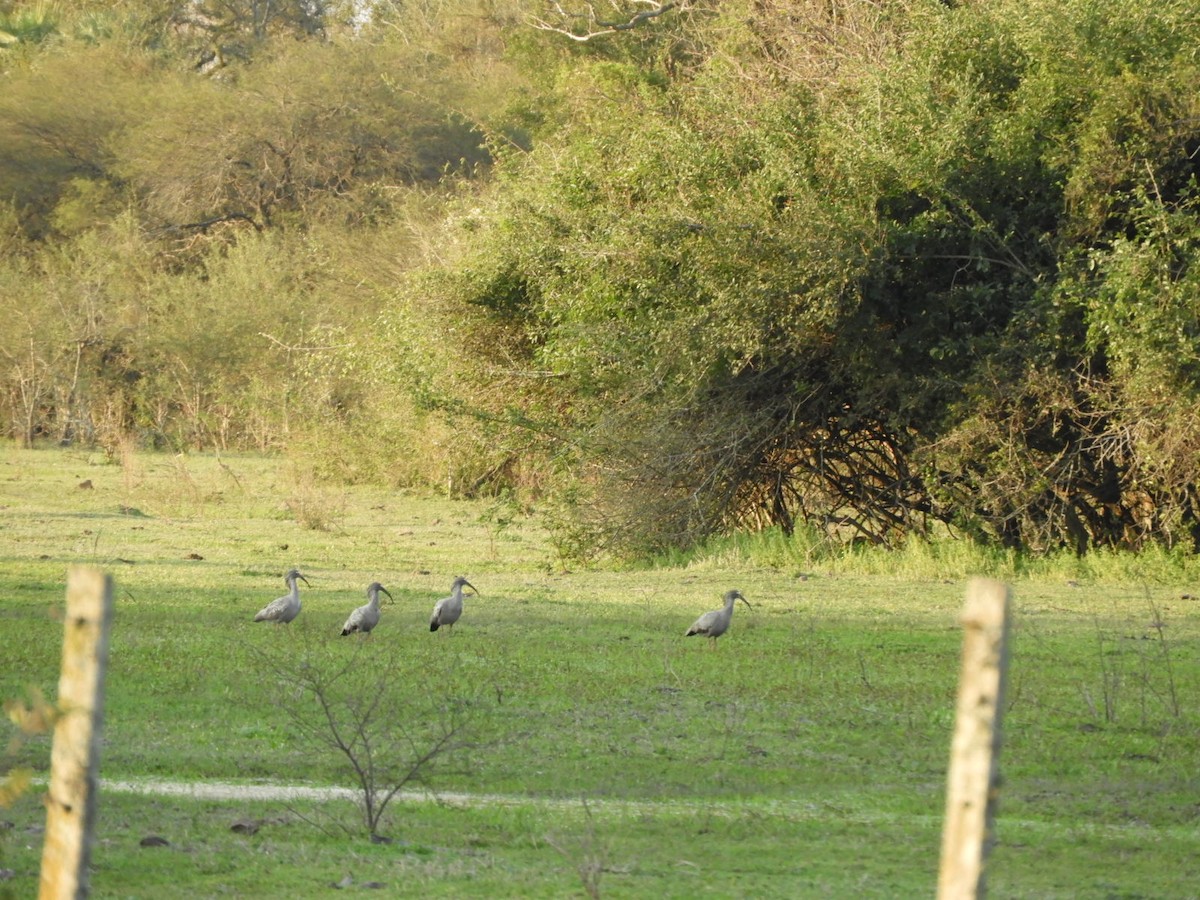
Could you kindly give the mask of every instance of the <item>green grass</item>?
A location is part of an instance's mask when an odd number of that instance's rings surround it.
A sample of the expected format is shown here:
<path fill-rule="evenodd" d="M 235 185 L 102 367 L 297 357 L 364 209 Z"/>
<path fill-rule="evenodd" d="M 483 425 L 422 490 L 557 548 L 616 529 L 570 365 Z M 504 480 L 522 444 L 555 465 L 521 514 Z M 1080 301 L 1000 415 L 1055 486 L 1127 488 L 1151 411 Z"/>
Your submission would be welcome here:
<path fill-rule="evenodd" d="M 946 546 L 788 561 L 783 535 L 742 541 L 673 565 L 638 571 L 564 571 L 536 522 L 488 507 L 373 489 L 322 487 L 293 464 L 257 458 L 138 456 L 114 463 L 97 454 L 0 449 L 0 699 L 57 685 L 65 570 L 74 561 L 102 565 L 116 581 L 102 777 L 352 785 L 343 757 L 299 738 L 287 714 L 299 667 L 357 662 L 389 713 L 420 737 L 445 700 L 468 710 L 471 743 L 430 770 L 434 791 L 505 795 L 506 804 L 457 807 L 407 801 L 391 807 L 380 830 L 396 842 L 371 844 L 351 804 L 202 800 L 103 793 L 92 892 L 107 897 L 322 895 L 347 875 L 403 896 L 583 896 L 590 877 L 604 896 L 928 896 L 935 886 L 946 765 L 961 637 L 956 620 L 969 574 L 1003 575 L 1014 584 L 1015 609 L 998 838 L 988 880 L 993 897 L 1188 897 L 1200 881 L 1200 605 L 1184 581 L 1191 562 L 1174 556 L 1043 565 Z M 43 813 L 35 795 L 0 813 L 0 867 L 16 871 L 0 888 L 27 897 L 36 883 Z M 283 591 L 282 573 L 295 564 L 311 581 L 299 620 L 284 628 L 252 623 L 253 612 Z M 682 632 L 732 586 L 750 598 L 714 652 Z M 337 631 L 372 579 L 396 596 L 369 642 L 340 638 Z M 451 635 L 428 633 L 428 613 L 458 573 L 480 589 Z M 47 768 L 48 739 L 27 739 L 1 764 Z M 253 836 L 231 832 L 230 823 L 246 816 L 267 821 Z M 138 846 L 152 832 L 170 840 L 167 848 Z"/>

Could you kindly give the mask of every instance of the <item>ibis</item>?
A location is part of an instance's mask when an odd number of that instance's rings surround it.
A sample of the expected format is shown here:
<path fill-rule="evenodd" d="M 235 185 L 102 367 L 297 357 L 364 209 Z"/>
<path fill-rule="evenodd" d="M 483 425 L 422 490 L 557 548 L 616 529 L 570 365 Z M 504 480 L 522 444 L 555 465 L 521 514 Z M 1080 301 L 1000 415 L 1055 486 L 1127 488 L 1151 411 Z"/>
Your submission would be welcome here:
<path fill-rule="evenodd" d="M 298 570 L 293 568 L 287 572 L 284 578 L 285 582 L 289 587 L 289 593 L 274 600 L 256 614 L 254 618 L 254 622 L 268 621 L 279 623 L 289 623 L 297 617 L 301 609 L 301 603 L 297 581 L 302 580 L 308 585 L 307 579 Z"/>
<path fill-rule="evenodd" d="M 380 620 L 380 604 L 379 593 L 385 594 L 394 602 L 391 594 L 378 582 L 373 582 L 367 587 L 366 592 L 368 603 L 353 610 L 346 621 L 341 632 L 342 637 L 357 632 L 364 635 L 369 634 L 378 624 Z"/>
<path fill-rule="evenodd" d="M 727 631 L 731 622 L 735 601 L 741 599 L 748 608 L 752 608 L 746 599 L 739 590 L 734 589 L 727 592 L 724 596 L 724 604 L 723 608 L 706 612 L 697 619 L 687 631 L 685 636 L 702 635 L 710 638 L 712 647 L 716 646 L 716 639 Z"/>
<path fill-rule="evenodd" d="M 451 585 L 451 595 L 439 600 L 436 604 L 430 619 L 430 631 L 435 632 L 442 626 L 452 627 L 459 619 L 463 611 L 463 600 L 462 591 L 464 586 L 469 587 L 478 596 L 479 592 L 464 577 L 458 576 Z"/>

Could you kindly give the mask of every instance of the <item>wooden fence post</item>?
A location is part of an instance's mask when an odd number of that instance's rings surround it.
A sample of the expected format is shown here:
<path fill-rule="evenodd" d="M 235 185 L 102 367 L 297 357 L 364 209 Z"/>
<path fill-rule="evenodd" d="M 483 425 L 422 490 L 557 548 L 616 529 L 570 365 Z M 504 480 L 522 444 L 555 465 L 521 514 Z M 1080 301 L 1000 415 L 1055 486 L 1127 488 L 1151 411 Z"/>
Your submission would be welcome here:
<path fill-rule="evenodd" d="M 88 896 L 88 867 L 95 808 L 99 743 L 103 714 L 104 677 L 107 661 L 109 628 L 112 615 L 112 579 L 98 570 L 75 565 L 68 574 L 63 653 L 57 704 L 59 712 L 54 728 L 49 786 L 46 799 L 47 819 L 40 875 L 39 900 L 66 900 Z"/>
<path fill-rule="evenodd" d="M 1010 592 L 1005 584 L 987 579 L 972 579 L 961 618 L 964 629 L 962 660 L 954 735 L 952 741 L 938 888 L 938 900 L 984 897 L 985 891 L 985 864 L 993 838 L 992 829 L 998 779 L 998 767 L 1004 687 L 1007 665 Z"/>

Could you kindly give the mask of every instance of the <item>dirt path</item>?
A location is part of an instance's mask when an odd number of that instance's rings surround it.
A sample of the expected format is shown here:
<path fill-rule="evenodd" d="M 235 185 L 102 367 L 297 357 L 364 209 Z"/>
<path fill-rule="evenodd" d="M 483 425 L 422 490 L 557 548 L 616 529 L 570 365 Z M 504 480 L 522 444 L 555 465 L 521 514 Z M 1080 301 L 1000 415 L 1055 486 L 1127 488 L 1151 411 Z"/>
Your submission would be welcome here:
<path fill-rule="evenodd" d="M 588 808 L 618 815 L 656 813 L 691 814 L 701 812 L 707 815 L 733 819 L 748 813 L 755 815 L 782 815 L 794 820 L 823 820 L 834 817 L 841 823 L 868 824 L 899 821 L 925 824 L 942 821 L 940 816 L 884 812 L 862 809 L 850 811 L 840 806 L 833 812 L 827 804 L 803 799 L 708 799 L 636 800 L 587 797 Z M 100 792 L 128 793 L 152 796 L 173 796 L 216 801 L 274 801 L 357 802 L 361 791 L 351 788 L 279 783 L 238 783 L 214 781 L 182 781 L 151 779 L 100 779 Z M 557 798 L 485 793 L 401 791 L 393 800 L 402 803 L 436 803 L 465 807 L 496 806 L 570 810 L 583 809 L 583 798 Z M 1194 834 L 1194 825 L 1152 828 L 1136 823 L 1080 825 L 1089 835 L 1098 832 L 1117 834 L 1135 831 Z M 1061 822 L 1005 818 L 1007 825 L 1039 831 L 1061 830 Z"/>
<path fill-rule="evenodd" d="M 303 800 L 326 801 L 355 799 L 357 792 L 347 788 L 276 784 L 239 784 L 227 782 L 199 781 L 188 782 L 153 779 L 100 779 L 100 792 L 127 793 L 161 796 L 189 797 L 194 799 L 225 800 Z M 423 796 L 414 794 L 411 799 L 417 799 Z"/>
<path fill-rule="evenodd" d="M 100 792 L 140 794 L 150 796 L 171 796 L 221 801 L 277 801 L 356 802 L 361 795 L 359 789 L 278 783 L 238 783 L 214 781 L 181 781 L 154 779 L 100 779 Z M 672 800 L 630 800 L 587 797 L 587 805 L 614 811 L 642 812 L 689 811 L 700 810 L 730 816 L 750 807 L 760 812 L 774 811 L 804 817 L 822 815 L 820 805 L 799 801 L 757 799 L 753 801 L 684 799 Z M 507 807 L 582 808 L 582 798 L 558 798 L 482 793 L 402 791 L 393 798 L 393 802 L 410 803 L 435 803 L 465 807 L 503 806 Z"/>
<path fill-rule="evenodd" d="M 153 779 L 100 779 L 100 792 L 129 793 L 159 796 L 173 796 L 224 801 L 229 800 L 281 801 L 300 800 L 323 802 L 330 801 L 356 801 L 361 794 L 360 790 L 343 787 L 321 787 L 309 785 L 276 783 L 240 783 L 213 781 L 180 781 Z M 394 801 L 413 803 L 425 802 L 461 806 L 511 806 L 536 804 L 563 805 L 580 802 L 489 794 L 471 794 L 455 792 L 438 793 L 411 791 L 402 791 L 394 797 Z"/>
<path fill-rule="evenodd" d="M 301 800 L 322 802 L 329 801 L 356 801 L 361 794 L 359 789 L 340 787 L 321 787 L 308 785 L 276 783 L 239 783 L 212 781 L 180 781 L 153 779 L 100 779 L 100 790 L 119 793 L 188 797 L 196 799 L 278 801 Z M 437 803 L 456 806 L 580 806 L 581 800 L 482 793 L 401 791 L 394 797 L 394 801 L 413 803 Z M 731 804 L 719 801 L 708 804 L 669 801 L 657 802 L 612 800 L 598 801 L 589 798 L 589 803 L 644 809 L 673 807 L 692 808 L 702 805 L 726 806 Z"/>

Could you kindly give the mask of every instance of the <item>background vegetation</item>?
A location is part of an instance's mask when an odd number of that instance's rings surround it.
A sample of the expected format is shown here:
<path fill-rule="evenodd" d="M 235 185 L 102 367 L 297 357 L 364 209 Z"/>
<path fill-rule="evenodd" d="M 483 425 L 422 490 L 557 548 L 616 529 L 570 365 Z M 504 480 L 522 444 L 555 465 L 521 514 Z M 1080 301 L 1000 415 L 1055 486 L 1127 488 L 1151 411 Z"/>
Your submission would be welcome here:
<path fill-rule="evenodd" d="M 563 553 L 658 553 L 748 525 L 898 546 L 911 537 L 952 533 L 1027 551 L 1159 545 L 1191 552 L 1200 540 L 1197 171 L 1200 21 L 1185 0 L 739 2 L 611 5 L 608 22 L 521 0 L 345 3 L 128 0 L 73 4 L 0 3 L 0 304 L 0 418 L 15 439 L 193 449 L 288 449 L 326 478 L 436 487 L 458 496 L 505 492 L 545 510 Z"/>

